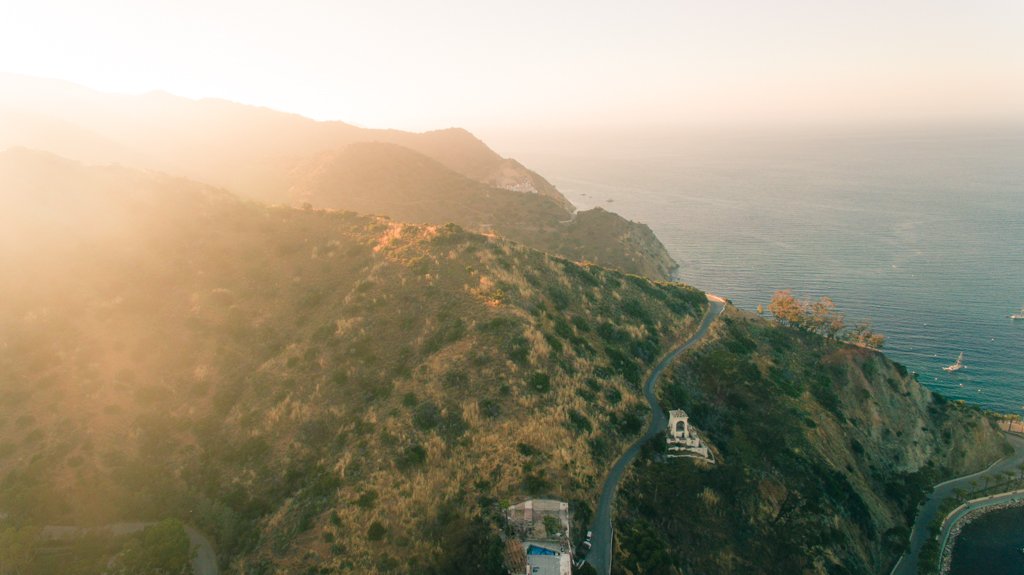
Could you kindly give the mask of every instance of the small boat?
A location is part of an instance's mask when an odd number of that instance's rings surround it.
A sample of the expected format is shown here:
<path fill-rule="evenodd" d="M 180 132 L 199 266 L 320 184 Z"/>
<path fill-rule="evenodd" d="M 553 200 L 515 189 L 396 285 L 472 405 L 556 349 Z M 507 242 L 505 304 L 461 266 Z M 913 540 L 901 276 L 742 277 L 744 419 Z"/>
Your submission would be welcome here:
<path fill-rule="evenodd" d="M 1016 313 L 1009 315 L 1009 318 L 1015 320 L 1024 320 L 1024 307 L 1022 307 L 1020 311 Z"/>
<path fill-rule="evenodd" d="M 963 352 L 961 352 L 958 357 L 955 363 L 949 366 L 942 368 L 948 372 L 956 372 L 966 368 L 966 367 L 963 363 Z"/>

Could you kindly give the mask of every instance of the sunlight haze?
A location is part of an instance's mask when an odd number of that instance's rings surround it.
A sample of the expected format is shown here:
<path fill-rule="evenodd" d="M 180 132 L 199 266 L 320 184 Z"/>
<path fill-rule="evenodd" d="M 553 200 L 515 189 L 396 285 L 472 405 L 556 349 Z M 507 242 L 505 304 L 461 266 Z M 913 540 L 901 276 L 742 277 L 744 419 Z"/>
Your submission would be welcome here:
<path fill-rule="evenodd" d="M 979 575 L 1024 573 L 1024 51 L 1024 0 L 751 0 L 531 1 L 0 0 L 0 570 L 0 575 L 683 575 Z"/>
<path fill-rule="evenodd" d="M 825 124 L 863 122 L 1024 121 L 1024 4 L 1015 1 L 909 2 L 646 2 L 632 7 L 618 2 L 492 3 L 451 0 L 439 3 L 202 1 L 94 2 L 14 0 L 0 6 L 0 71 L 67 80 L 107 92 L 136 93 L 159 90 L 193 98 L 214 97 L 275 108 L 319 119 L 335 119 L 366 126 L 422 130 L 460 125 L 478 133 L 518 130 L 664 125 Z"/>

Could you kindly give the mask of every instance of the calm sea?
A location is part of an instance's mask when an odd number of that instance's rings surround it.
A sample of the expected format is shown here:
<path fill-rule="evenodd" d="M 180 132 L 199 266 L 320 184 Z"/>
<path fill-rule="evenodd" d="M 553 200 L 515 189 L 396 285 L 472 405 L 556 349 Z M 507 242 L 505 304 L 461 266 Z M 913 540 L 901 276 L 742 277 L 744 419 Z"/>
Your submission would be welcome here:
<path fill-rule="evenodd" d="M 521 160 L 550 179 L 571 201 L 582 209 L 601 206 L 650 225 L 680 265 L 679 280 L 732 299 L 738 306 L 751 310 L 769 301 L 774 290 L 789 288 L 806 297 L 830 296 L 851 321 L 867 320 L 888 337 L 886 353 L 918 373 L 921 382 L 951 398 L 966 400 L 994 410 L 1024 413 L 1024 320 L 1011 321 L 1007 316 L 1024 306 L 1024 131 L 1011 134 L 910 137 L 756 138 L 672 144 L 661 141 L 625 141 L 613 151 L 520 154 Z M 967 369 L 954 375 L 941 370 L 963 352 Z"/>
<path fill-rule="evenodd" d="M 955 545 L 951 564 L 950 575 L 1024 575 L 1024 555 L 1021 551 L 1024 546 L 1024 508 L 1017 507 L 989 512 L 964 527 Z"/>

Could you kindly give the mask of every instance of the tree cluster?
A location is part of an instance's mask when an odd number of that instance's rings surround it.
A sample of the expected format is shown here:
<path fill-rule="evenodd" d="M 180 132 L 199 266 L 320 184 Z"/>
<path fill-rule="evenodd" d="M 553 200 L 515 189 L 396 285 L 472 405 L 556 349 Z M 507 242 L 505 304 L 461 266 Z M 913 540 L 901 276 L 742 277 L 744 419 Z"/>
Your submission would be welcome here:
<path fill-rule="evenodd" d="M 872 331 L 869 322 L 862 322 L 852 326 L 846 326 L 844 314 L 836 310 L 835 305 L 830 298 L 824 296 L 815 301 L 796 299 L 789 290 L 775 291 L 768 308 L 776 320 L 782 324 L 821 335 L 831 341 L 842 341 L 870 348 L 879 349 L 884 345 L 885 337 Z"/>
<path fill-rule="evenodd" d="M 8 527 L 0 530 L 0 575 L 18 575 L 27 572 L 32 563 L 39 537 L 39 529 L 27 527 L 19 529 Z"/>
<path fill-rule="evenodd" d="M 181 522 L 175 519 L 167 519 L 158 523 L 145 527 L 143 531 L 128 542 L 119 554 L 111 561 L 109 573 L 116 575 L 191 575 L 193 570 L 190 562 L 193 554 L 187 534 Z"/>

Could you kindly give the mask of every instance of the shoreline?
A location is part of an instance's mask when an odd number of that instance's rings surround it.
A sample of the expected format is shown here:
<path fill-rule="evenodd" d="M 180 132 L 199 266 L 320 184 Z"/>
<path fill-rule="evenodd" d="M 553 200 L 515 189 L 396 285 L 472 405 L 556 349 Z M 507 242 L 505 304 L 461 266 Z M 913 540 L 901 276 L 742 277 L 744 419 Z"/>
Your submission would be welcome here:
<path fill-rule="evenodd" d="M 1024 499 L 1016 499 L 992 505 L 980 507 L 970 511 L 956 520 L 950 528 L 946 544 L 941 556 L 940 561 L 939 575 L 948 575 L 951 568 L 952 557 L 956 549 L 956 545 L 963 528 L 979 518 L 991 512 L 1018 507 L 1024 507 Z"/>

